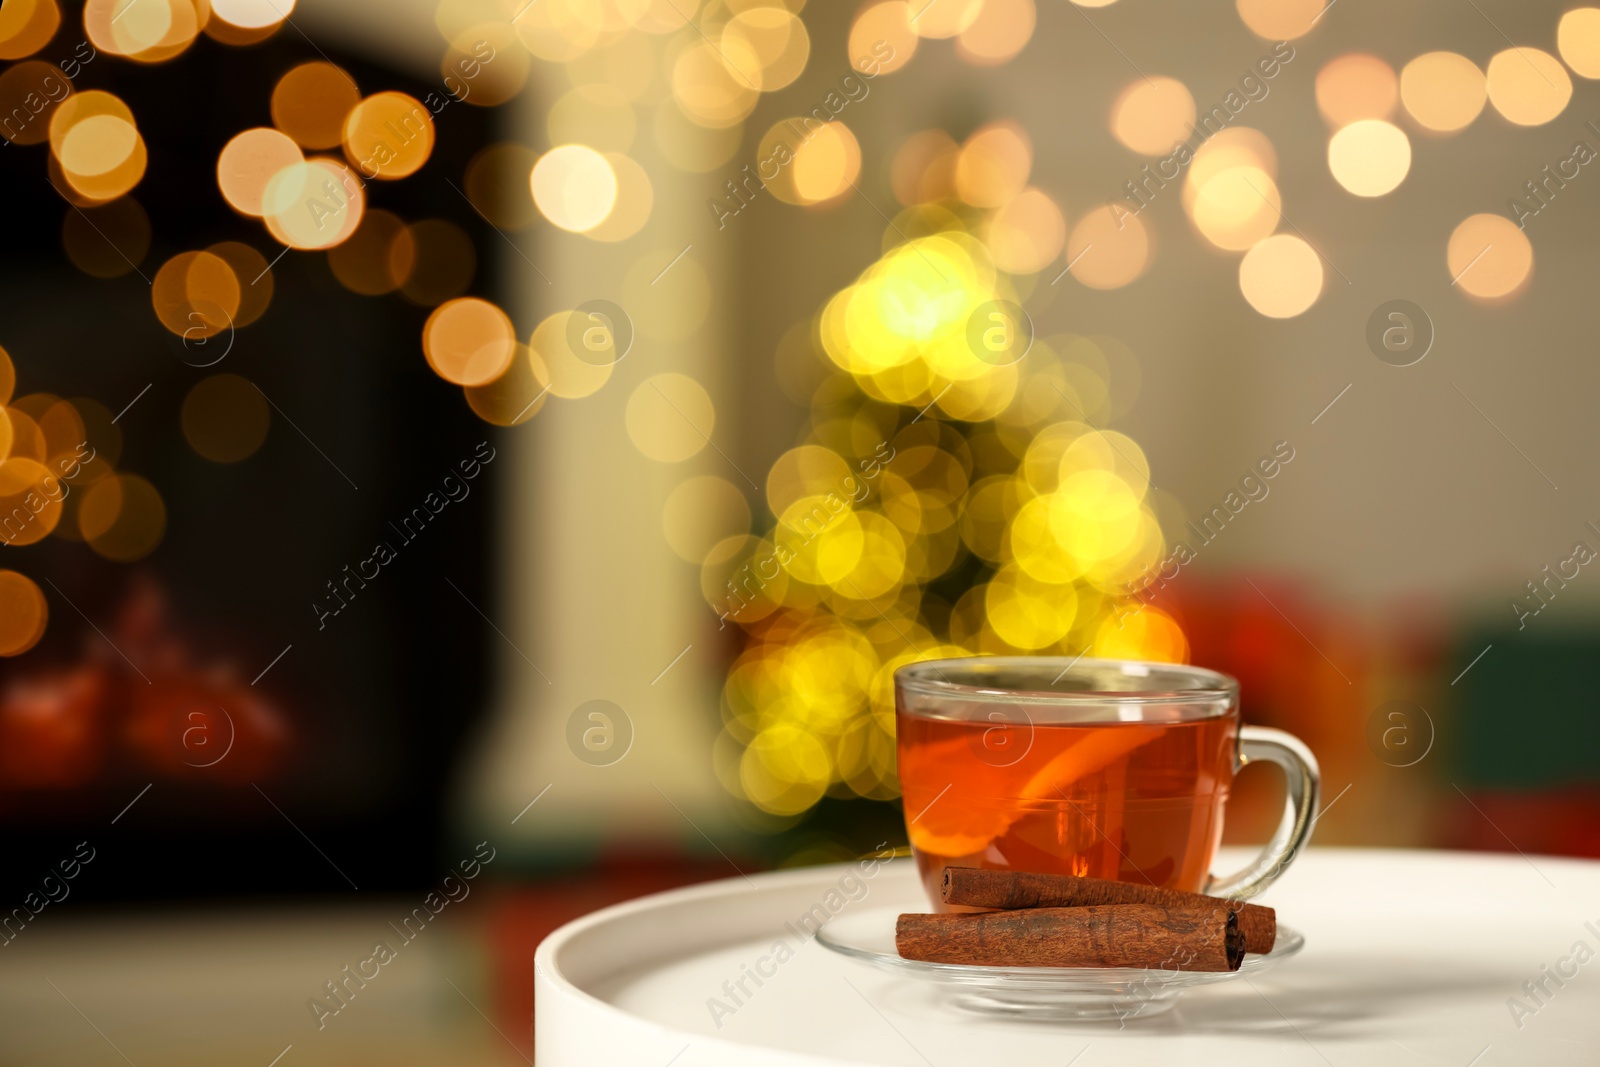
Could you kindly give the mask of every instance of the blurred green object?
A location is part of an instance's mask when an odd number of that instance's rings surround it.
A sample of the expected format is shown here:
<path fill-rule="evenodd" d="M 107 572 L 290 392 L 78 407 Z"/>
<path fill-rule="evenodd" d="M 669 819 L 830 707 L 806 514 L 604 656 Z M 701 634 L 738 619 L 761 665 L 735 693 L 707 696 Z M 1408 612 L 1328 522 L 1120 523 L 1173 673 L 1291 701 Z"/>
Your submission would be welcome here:
<path fill-rule="evenodd" d="M 1447 755 L 1453 781 L 1463 789 L 1547 790 L 1600 781 L 1600 718 L 1595 709 L 1600 696 L 1600 623 L 1568 626 L 1530 624 L 1522 630 L 1486 627 L 1464 631 L 1453 649 L 1447 670 L 1456 707 L 1452 725 L 1441 730 L 1441 745 Z"/>

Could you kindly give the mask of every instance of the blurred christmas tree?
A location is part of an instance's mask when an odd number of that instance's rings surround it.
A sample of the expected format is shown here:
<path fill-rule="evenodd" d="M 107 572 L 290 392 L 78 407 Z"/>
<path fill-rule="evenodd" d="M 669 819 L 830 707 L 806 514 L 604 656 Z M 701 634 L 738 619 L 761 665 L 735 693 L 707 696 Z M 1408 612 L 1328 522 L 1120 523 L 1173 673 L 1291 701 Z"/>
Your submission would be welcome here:
<path fill-rule="evenodd" d="M 1026 186 L 1032 151 L 1022 131 L 1002 122 L 979 129 L 960 146 L 940 131 L 915 135 L 896 157 L 896 191 L 906 208 L 886 229 L 886 251 L 803 326 L 804 356 L 826 366 L 802 444 L 779 457 L 765 478 L 770 519 L 759 536 L 732 537 L 714 548 L 703 569 L 703 592 L 718 613 L 746 630 L 745 645 L 726 678 L 717 764 L 726 788 L 773 816 L 797 816 L 828 798 L 896 798 L 892 673 L 901 664 L 934 657 L 1013 653 L 1185 659 L 1188 645 L 1174 619 L 1132 596 L 1139 580 L 1162 558 L 1165 543 L 1151 502 L 1148 463 L 1136 442 L 1106 425 L 1125 411 L 1138 389 L 1135 357 L 1113 337 L 1036 337 L 1023 305 L 1067 244 L 1103 242 L 1084 283 L 1106 288 L 1137 276 L 1148 254 L 1142 231 L 1090 215 L 1067 242 L 1062 216 L 1045 192 Z"/>

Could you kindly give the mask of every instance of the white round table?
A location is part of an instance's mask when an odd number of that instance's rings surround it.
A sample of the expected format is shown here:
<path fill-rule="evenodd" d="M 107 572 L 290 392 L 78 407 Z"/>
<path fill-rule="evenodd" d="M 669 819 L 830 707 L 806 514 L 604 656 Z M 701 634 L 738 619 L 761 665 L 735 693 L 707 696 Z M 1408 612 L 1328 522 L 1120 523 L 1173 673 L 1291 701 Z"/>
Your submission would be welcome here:
<path fill-rule="evenodd" d="M 882 862 L 869 874 L 850 864 L 732 878 L 627 902 L 565 925 L 544 941 L 536 954 L 536 1050 L 540 1067 L 749 1067 L 815 1065 L 1128 1067 L 1182 1064 L 1273 1065 L 1600 1065 L 1600 863 L 1535 856 L 1384 850 L 1311 849 L 1263 899 L 1308 939 L 1304 952 L 1257 977 L 1190 990 L 1169 1014 L 1117 1023 L 1056 1023 L 983 1016 L 951 1008 L 935 989 L 839 956 L 811 940 L 800 917 L 892 905 L 910 911 L 930 910 L 909 861 Z M 1236 866 L 1246 854 L 1223 852 L 1216 868 Z"/>

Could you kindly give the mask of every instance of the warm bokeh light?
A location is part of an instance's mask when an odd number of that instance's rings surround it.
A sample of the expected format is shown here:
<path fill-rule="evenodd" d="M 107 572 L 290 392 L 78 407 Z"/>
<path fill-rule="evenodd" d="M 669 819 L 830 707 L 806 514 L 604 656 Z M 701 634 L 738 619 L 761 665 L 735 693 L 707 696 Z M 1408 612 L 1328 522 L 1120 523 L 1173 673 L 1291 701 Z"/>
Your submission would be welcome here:
<path fill-rule="evenodd" d="M 1281 197 L 1277 185 L 1266 171 L 1252 165 L 1234 165 L 1221 170 L 1197 185 L 1203 172 L 1192 168 L 1189 182 L 1186 186 L 1184 202 L 1197 229 L 1207 240 L 1223 250 L 1240 251 L 1252 247 L 1275 230 L 1281 217 Z"/>
<path fill-rule="evenodd" d="M 357 86 L 348 73 L 330 63 L 315 61 L 298 65 L 284 74 L 273 89 L 269 105 L 274 125 L 304 149 L 329 149 L 339 147 L 342 143 L 346 118 L 361 100 Z"/>
<path fill-rule="evenodd" d="M 288 18 L 294 11 L 296 0 L 208 0 L 215 17 L 233 26 L 248 30 L 264 29 L 275 26 Z"/>
<path fill-rule="evenodd" d="M 1342 187 L 1357 196 L 1376 197 L 1392 191 L 1403 181 L 1410 168 L 1411 150 L 1409 139 L 1398 127 L 1378 119 L 1367 119 L 1352 123 L 1335 133 L 1329 141 L 1328 160 L 1331 172 Z"/>
<path fill-rule="evenodd" d="M 510 317 L 496 305 L 477 298 L 460 298 L 441 305 L 429 317 L 423 330 L 423 349 L 430 366 L 445 380 L 461 386 L 481 386 L 497 380 L 509 367 L 516 348 L 516 333 Z"/>
<path fill-rule="evenodd" d="M 167 517 L 166 507 L 158 491 L 144 478 L 130 474 L 119 474 L 96 481 L 86 490 L 78 512 L 80 533 L 97 554 L 115 562 L 132 562 L 148 555 L 158 546 L 165 532 Z"/>
<path fill-rule="evenodd" d="M 956 193 L 967 203 L 979 207 L 997 207 L 1016 197 L 1025 186 L 1032 166 L 1032 149 L 1030 140 L 1018 123 L 1003 121 L 986 125 L 973 133 L 961 147 L 955 166 Z"/>
<path fill-rule="evenodd" d="M 45 633 L 48 620 L 48 604 L 40 589 L 30 578 L 13 570 L 0 570 L 0 656 L 11 657 L 21 655 L 35 646 Z"/>
<path fill-rule="evenodd" d="M 204 378 L 191 388 L 182 405 L 180 421 L 185 440 L 197 454 L 215 463 L 226 464 L 239 462 L 254 454 L 265 441 L 271 419 L 270 408 L 262 393 L 248 380 L 237 375 L 224 373 Z"/>
<path fill-rule="evenodd" d="M 52 169 L 83 199 L 90 202 L 111 201 L 129 192 L 144 175 L 148 153 L 129 107 L 115 95 L 100 90 L 73 94 L 61 102 L 49 120 Z"/>
<path fill-rule="evenodd" d="M 748 6 L 739 11 L 724 25 L 718 49 L 725 62 L 737 71 L 737 76 L 765 92 L 775 92 L 792 84 L 805 68 L 810 52 L 809 34 L 799 17 L 780 6 Z"/>
<path fill-rule="evenodd" d="M 532 198 L 529 176 L 540 154 L 527 146 L 510 142 L 499 142 L 480 150 L 468 164 L 463 185 L 464 191 L 473 205 L 492 225 L 504 230 L 520 230 L 532 224 L 540 216 Z"/>
<path fill-rule="evenodd" d="M 650 459 L 665 463 L 680 462 L 697 454 L 709 445 L 715 422 L 715 409 L 709 396 L 701 385 L 691 377 L 676 373 L 662 373 L 646 379 L 631 394 L 626 407 L 625 424 L 630 438 L 641 453 Z"/>
<path fill-rule="evenodd" d="M 1558 25 L 1557 43 L 1561 57 L 1574 73 L 1588 79 L 1600 79 L 1600 8 L 1590 7 L 1579 7 L 1568 11 L 1563 15 Z"/>
<path fill-rule="evenodd" d="M 847 50 L 852 67 L 859 71 L 875 69 L 881 75 L 903 68 L 914 57 L 919 38 L 911 23 L 914 12 L 906 0 L 885 0 L 865 7 L 858 13 L 852 25 L 847 44 Z"/>
<path fill-rule="evenodd" d="M 1021 52 L 1031 38 L 1035 28 L 1037 16 L 1034 0 L 984 0 L 979 16 L 956 38 L 956 52 L 966 61 L 977 66 L 996 66 L 1009 61 Z"/>
<path fill-rule="evenodd" d="M 647 170 L 635 160 L 619 153 L 606 153 L 605 157 L 615 177 L 617 184 L 616 200 L 611 211 L 602 222 L 586 232 L 587 236 L 602 242 L 616 242 L 625 240 L 639 232 L 649 220 L 654 204 L 654 191 Z"/>
<path fill-rule="evenodd" d="M 28 145 L 40 143 L 48 137 L 50 120 L 57 108 L 73 91 L 72 83 L 54 64 L 30 60 L 9 66 L 0 76 L 0 115 L 6 118 L 0 122 L 0 136 L 13 143 Z"/>
<path fill-rule="evenodd" d="M 364 99 L 349 111 L 345 121 L 342 139 L 346 158 L 363 178 L 393 180 L 406 177 L 420 169 L 432 153 L 435 136 L 432 114 L 420 102 L 407 94 L 391 91 L 378 93 Z"/>
<path fill-rule="evenodd" d="M 156 273 L 151 288 L 152 305 L 163 326 L 187 344 L 202 341 L 228 329 L 240 310 L 243 283 L 236 275 L 227 260 L 208 251 L 190 251 L 172 257 Z"/>
<path fill-rule="evenodd" d="M 676 487 L 667 497 L 662 511 L 662 528 L 669 546 L 685 561 L 700 564 L 716 545 L 727 538 L 747 534 L 750 528 L 751 512 L 744 493 L 729 481 L 720 477 L 708 475 L 688 479 Z"/>
<path fill-rule="evenodd" d="M 16 454 L 18 442 L 14 440 L 12 456 L 0 464 L 0 515 L 7 516 L 8 521 L 0 524 L 0 547 L 21 547 L 37 543 L 50 535 L 58 525 L 62 514 L 62 492 L 51 469 L 41 460 Z M 8 414 L 16 431 L 25 429 L 27 416 L 13 408 Z M 29 517 L 19 524 L 18 515 Z M 48 454 L 48 448 L 39 449 Z"/>
<path fill-rule="evenodd" d="M 598 226 L 611 212 L 619 194 L 616 175 L 604 155 L 585 145 L 567 144 L 554 148 L 539 158 L 530 175 L 530 185 L 534 201 L 542 214 L 553 224 L 568 231 L 582 233 Z"/>
<path fill-rule="evenodd" d="M 62 20 L 60 9 L 56 0 L 8 0 L 0 9 L 0 60 L 22 59 L 33 54 L 48 44 L 59 28 Z"/>
<path fill-rule="evenodd" d="M 930 129 L 911 134 L 897 149 L 891 167 L 891 182 L 897 201 L 908 206 L 955 196 L 955 169 L 959 154 L 959 146 L 944 129 Z"/>
<path fill-rule="evenodd" d="M 1278 234 L 1261 240 L 1249 250 L 1240 262 L 1239 281 L 1241 291 L 1255 311 L 1272 318 L 1289 318 L 1300 314 L 1313 305 L 1323 289 L 1323 271 L 1320 257 L 1306 241 L 1294 234 Z"/>
<path fill-rule="evenodd" d="M 289 136 L 273 128 L 259 127 L 243 131 L 229 140 L 220 153 L 216 168 L 218 184 L 224 198 L 232 208 L 246 215 L 259 218 L 265 213 L 263 201 L 269 182 L 280 173 L 305 161 L 300 148 Z"/>
<path fill-rule="evenodd" d="M 88 40 L 100 51 L 145 63 L 160 63 L 172 58 L 188 48 L 199 34 L 203 17 L 210 13 L 190 0 L 157 0 L 147 3 L 140 0 L 89 0 L 84 6 L 83 23 Z"/>
<path fill-rule="evenodd" d="M 329 266 L 340 283 L 352 292 L 369 296 L 376 296 L 392 292 L 407 281 L 415 263 L 416 248 L 410 230 L 402 220 L 390 212 L 379 209 L 367 212 L 351 237 L 328 251 Z"/>
<path fill-rule="evenodd" d="M 62 243 L 67 256 L 78 269 L 93 277 L 106 279 L 120 277 L 136 270 L 149 252 L 152 236 L 148 215 L 135 199 L 124 196 L 103 205 L 66 212 L 62 225 Z"/>
<path fill-rule="evenodd" d="M 922 3 L 912 15 L 912 25 L 919 36 L 928 39 L 944 39 L 957 36 L 972 25 L 981 13 L 985 0 L 942 0 L 938 3 Z"/>
<path fill-rule="evenodd" d="M 1406 64 L 1400 75 L 1400 96 L 1408 113 L 1424 128 L 1441 133 L 1455 132 L 1471 124 L 1481 112 L 1487 99 L 1486 77 L 1470 59 L 1453 52 L 1437 51 L 1421 55 Z"/>
<path fill-rule="evenodd" d="M 531 55 L 518 41 L 515 28 L 507 23 L 477 23 L 456 35 L 440 62 L 440 78 L 443 86 L 453 99 L 479 107 L 494 107 L 510 101 L 524 88 L 531 68 Z"/>
<path fill-rule="evenodd" d="M 579 354 L 573 347 L 572 311 L 562 311 L 547 317 L 536 328 L 528 344 L 532 357 L 548 376 L 548 386 L 551 396 L 567 399 L 577 399 L 591 395 L 598 391 L 609 381 L 615 366 L 614 360 L 594 360 L 589 352 Z M 576 331 L 581 345 L 582 328 Z"/>
<path fill-rule="evenodd" d="M 1066 237 L 1066 223 L 1060 209 L 1044 191 L 1030 187 L 995 211 L 988 224 L 986 240 L 997 267 L 1013 274 L 1025 274 L 1040 271 L 1061 253 Z"/>
<path fill-rule="evenodd" d="M 365 188 L 359 178 L 340 162 L 325 157 L 285 167 L 268 181 L 262 197 L 263 218 L 271 235 L 281 243 L 300 250 L 328 249 L 348 239 L 358 227 L 365 210 Z"/>
<path fill-rule="evenodd" d="M 1504 117 L 1514 123 L 1527 126 L 1540 125 L 1551 121 L 1564 110 L 1572 95 L 1571 80 L 1562 64 L 1547 52 L 1531 47 L 1513 47 L 1497 53 L 1489 62 L 1486 74 L 1488 99 Z"/>
<path fill-rule="evenodd" d="M 232 326 L 239 328 L 250 325 L 261 317 L 269 307 L 274 290 L 274 281 L 267 258 L 254 248 L 241 242 L 227 241 L 210 246 L 206 251 L 227 263 L 239 286 L 239 298 L 237 309 L 233 313 Z M 192 301 L 198 291 L 192 282 L 189 287 Z"/>
<path fill-rule="evenodd" d="M 544 406 L 550 395 L 550 375 L 542 359 L 526 346 L 518 343 L 511 364 L 500 377 L 485 385 L 464 387 L 463 393 L 475 414 L 485 421 L 498 426 L 519 425 L 535 416 Z"/>
<path fill-rule="evenodd" d="M 1315 93 L 1318 107 L 1326 121 L 1336 128 L 1366 119 L 1389 119 L 1393 113 L 1399 95 L 1397 75 L 1388 63 L 1370 54 L 1354 53 L 1341 56 L 1325 64 L 1316 76 Z"/>
<path fill-rule="evenodd" d="M 1096 289 L 1118 288 L 1135 280 L 1149 264 L 1151 246 L 1150 239 L 1142 220 L 1112 206 L 1101 206 L 1091 210 L 1073 227 L 1066 246 L 1065 256 L 1073 277 L 1083 284 Z"/>
<path fill-rule="evenodd" d="M 1182 82 L 1170 77 L 1156 76 L 1135 81 L 1120 93 L 1112 107 L 1112 132 L 1121 143 L 1133 151 L 1149 156 L 1162 156 L 1171 152 L 1175 145 L 1188 141 L 1192 134 L 1196 112 L 1193 96 Z"/>
<path fill-rule="evenodd" d="M 755 107 L 759 94 L 759 82 L 748 79 L 736 68 L 729 65 L 709 42 L 701 42 L 689 46 L 680 53 L 673 67 L 671 81 L 674 100 L 683 113 L 695 124 L 715 128 L 726 128 L 741 122 Z"/>
<path fill-rule="evenodd" d="M 860 173 L 861 161 L 860 145 L 854 135 L 844 123 L 836 120 L 818 129 L 800 145 L 792 164 L 794 192 L 801 204 L 816 204 L 831 200 L 851 191 Z"/>
<path fill-rule="evenodd" d="M 1235 0 L 1236 8 L 1241 19 L 1252 32 L 1269 41 L 1292 40 L 1310 31 L 1329 5 L 1323 0 Z"/>
<path fill-rule="evenodd" d="M 1446 260 L 1452 283 L 1473 297 L 1490 300 L 1506 297 L 1518 291 L 1530 276 L 1533 264 L 1533 251 L 1527 235 L 1506 216 L 1485 213 L 1470 216 L 1456 227 L 1448 240 Z"/>

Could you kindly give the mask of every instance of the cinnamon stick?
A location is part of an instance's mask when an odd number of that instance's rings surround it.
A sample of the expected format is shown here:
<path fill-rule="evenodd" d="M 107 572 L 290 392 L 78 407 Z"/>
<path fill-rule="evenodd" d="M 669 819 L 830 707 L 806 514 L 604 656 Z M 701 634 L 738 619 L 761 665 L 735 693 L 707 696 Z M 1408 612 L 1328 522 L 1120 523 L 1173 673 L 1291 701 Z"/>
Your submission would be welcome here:
<path fill-rule="evenodd" d="M 957 867 L 945 867 L 941 894 L 945 904 L 995 909 L 1028 909 L 1140 903 L 1182 908 L 1221 906 L 1236 911 L 1247 953 L 1270 953 L 1276 938 L 1275 910 L 1269 907 L 1134 883 L 1042 873 Z"/>
<path fill-rule="evenodd" d="M 902 958 L 949 964 L 1021 967 L 1109 968 L 1153 968 L 1188 971 L 1234 971 L 1240 967 L 1245 949 L 1235 913 L 1220 903 L 1214 907 L 1184 908 L 1145 904 L 1123 904 L 1062 908 L 1037 908 L 967 914 L 901 914 L 896 925 L 896 946 Z"/>

